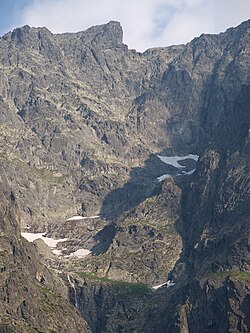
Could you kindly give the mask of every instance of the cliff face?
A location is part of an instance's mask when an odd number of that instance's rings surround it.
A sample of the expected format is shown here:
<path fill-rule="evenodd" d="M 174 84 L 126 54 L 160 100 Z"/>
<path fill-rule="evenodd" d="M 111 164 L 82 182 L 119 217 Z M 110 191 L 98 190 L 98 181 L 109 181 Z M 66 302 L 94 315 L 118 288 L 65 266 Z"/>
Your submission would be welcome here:
<path fill-rule="evenodd" d="M 182 228 L 183 252 L 173 271 L 172 277 L 176 282 L 175 286 L 168 289 L 164 288 L 147 303 L 148 308 L 141 317 L 143 319 L 132 318 L 133 323 L 123 331 L 128 332 L 139 327 L 144 332 L 249 332 L 249 309 L 250 303 L 249 292 L 250 288 L 249 257 L 249 152 L 249 133 L 244 133 L 242 142 L 235 145 L 231 154 L 227 154 L 213 150 L 206 151 L 197 166 L 197 173 L 195 179 L 189 186 L 183 197 L 183 213 Z M 187 211 L 187 207 L 192 207 L 192 213 Z"/>
<path fill-rule="evenodd" d="M 249 169 L 250 162 L 249 129 L 249 59 L 249 46 L 247 40 L 249 36 L 249 23 L 245 23 L 235 34 L 230 29 L 230 49 L 226 49 L 222 58 L 218 64 L 216 70 L 207 82 L 204 94 L 204 105 L 201 115 L 201 138 L 207 137 L 208 140 L 197 164 L 197 169 L 191 181 L 183 191 L 182 202 L 182 217 L 179 227 L 183 243 L 182 254 L 171 275 L 177 284 L 171 289 L 162 289 L 161 294 L 155 295 L 148 304 L 149 308 L 139 322 L 135 319 L 136 325 L 131 327 L 139 327 L 145 332 L 249 332 L 249 292 L 250 282 L 249 265 L 250 261 L 249 252 L 249 196 L 250 192 Z M 233 59 L 228 65 L 228 57 Z"/>
<path fill-rule="evenodd" d="M 122 215 L 116 222 L 116 232 L 107 250 L 95 256 L 86 257 L 83 263 L 78 267 L 72 262 L 71 269 L 75 271 L 83 269 L 87 272 L 95 272 L 100 276 L 104 276 L 114 280 L 144 283 L 151 286 L 166 282 L 168 272 L 171 271 L 181 252 L 182 246 L 181 238 L 176 230 L 175 224 L 180 217 L 180 209 L 181 189 L 170 179 L 159 187 L 157 192 L 134 209 Z"/>
<path fill-rule="evenodd" d="M 204 102 L 200 117 L 201 135 L 205 133 L 207 140 L 200 158 L 197 164 L 197 170 L 191 182 L 183 193 L 182 208 L 183 223 L 181 227 L 183 232 L 183 240 L 185 244 L 183 253 L 186 263 L 190 262 L 190 271 L 203 271 L 203 265 L 215 269 L 224 264 L 227 268 L 234 268 L 234 260 L 241 258 L 240 268 L 247 269 L 247 238 L 249 234 L 249 164 L 249 107 L 250 103 L 249 66 L 249 23 L 245 22 L 235 33 L 232 28 L 228 32 L 227 46 L 224 50 L 223 56 L 218 63 L 215 70 L 207 81 L 204 90 Z"/>
<path fill-rule="evenodd" d="M 138 188 L 139 179 L 133 170 L 143 165 L 151 153 L 158 152 L 167 147 L 169 141 L 164 122 L 169 113 L 164 104 L 151 92 L 169 62 L 182 50 L 182 46 L 156 50 L 142 55 L 129 49 L 121 43 L 122 31 L 118 22 L 111 22 L 106 25 L 91 28 L 83 33 L 54 35 L 45 28 L 31 28 L 27 26 L 17 29 L 0 39 L 1 56 L 1 102 L 1 160 L 9 171 L 9 178 L 13 185 L 19 184 L 17 198 L 20 203 L 23 225 L 30 223 L 46 224 L 76 213 L 95 215 L 99 212 L 106 216 L 114 215 L 128 208 L 149 195 L 154 181 L 159 174 L 151 166 L 149 178 L 145 178 L 144 190 Z M 114 198 L 114 204 L 103 202 L 106 195 L 113 190 L 121 187 L 131 179 L 115 213 L 113 207 L 117 206 Z M 125 199 L 131 191 L 131 200 L 128 205 Z"/>
<path fill-rule="evenodd" d="M 81 260 L 65 261 L 58 263 L 65 269 L 77 272 L 81 277 L 74 280 L 74 296 L 82 315 L 95 332 L 249 332 L 249 157 L 250 149 L 249 126 L 250 85 L 249 76 L 249 38 L 250 20 L 220 35 L 202 35 L 186 45 L 152 49 L 141 54 L 122 45 L 122 29 L 116 21 L 74 34 L 53 35 L 45 28 L 20 27 L 0 39 L 0 123 L 0 159 L 7 179 L 14 189 L 21 211 L 21 226 L 29 224 L 44 231 L 47 226 L 51 236 L 76 238 L 79 246 L 88 244 L 94 255 Z M 86 327 L 72 307 L 65 303 L 69 317 L 77 318 L 70 322 L 57 311 L 57 290 L 46 289 L 59 281 L 40 264 L 34 264 L 37 260 L 32 247 L 22 240 L 15 222 L 16 207 L 12 196 L 2 194 L 2 282 L 4 330 L 24 332 L 24 325 L 63 332 L 60 322 L 64 322 L 69 332 L 78 332 Z M 111 279 L 143 282 L 152 285 L 166 281 L 167 275 L 176 285 L 129 298 L 125 285 L 115 291 Z M 186 173 L 177 168 L 163 163 L 156 155 L 186 155 L 190 153 L 201 156 L 195 166 L 194 160 L 186 159 Z M 64 222 L 65 218 L 77 213 L 87 215 L 101 214 L 101 219 L 83 225 Z M 55 313 L 53 321 L 43 321 L 45 311 Z M 164 174 L 172 175 L 160 183 L 157 178 Z M 28 282 L 28 291 L 21 288 L 24 280 Z M 13 298 L 9 288 L 17 291 Z M 34 294 L 38 295 L 38 302 L 34 304 Z M 15 287 L 13 278 L 21 283 Z M 66 293 L 63 285 L 58 292 Z"/>
<path fill-rule="evenodd" d="M 16 204 L 14 195 L 6 185 L 1 183 L 0 200 L 0 282 L 0 298 L 1 302 L 0 311 L 0 332 L 9 333 L 44 332 L 89 332 L 88 326 L 67 300 L 67 288 L 59 277 L 50 271 L 42 264 L 34 246 L 30 244 L 21 237 L 19 228 L 20 214 Z"/>
<path fill-rule="evenodd" d="M 27 26 L 16 29 L 0 39 L 0 87 L 1 133 L 0 137 L 1 161 L 6 167 L 9 180 L 14 187 L 18 185 L 16 196 L 20 204 L 22 225 L 35 224 L 42 226 L 74 214 L 95 215 L 99 213 L 108 218 L 116 217 L 127 210 L 135 207 L 149 196 L 155 188 L 156 178 L 170 171 L 153 156 L 162 152 L 185 154 L 201 152 L 211 137 L 217 133 L 218 123 L 224 121 L 223 140 L 229 143 L 232 136 L 238 129 L 234 125 L 233 103 L 248 91 L 248 21 L 236 29 L 229 29 L 226 33 L 218 35 L 203 35 L 186 45 L 152 49 L 141 54 L 127 48 L 122 42 L 122 30 L 118 22 L 111 22 L 105 25 L 93 27 L 82 33 L 54 35 L 45 28 L 31 28 Z M 246 121 L 246 115 L 241 120 L 243 125 Z M 212 105 L 211 97 L 216 95 Z"/>

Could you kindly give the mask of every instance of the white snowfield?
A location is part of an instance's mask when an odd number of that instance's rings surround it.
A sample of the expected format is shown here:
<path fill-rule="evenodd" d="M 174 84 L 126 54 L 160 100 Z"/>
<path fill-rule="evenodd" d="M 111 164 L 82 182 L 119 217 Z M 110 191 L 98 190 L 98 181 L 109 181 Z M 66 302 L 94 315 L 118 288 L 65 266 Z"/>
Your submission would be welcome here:
<path fill-rule="evenodd" d="M 152 289 L 156 290 L 160 288 L 161 288 L 161 287 L 166 285 L 167 287 L 167 288 L 176 284 L 170 280 L 168 280 L 168 281 L 162 284 L 158 285 L 152 287 Z"/>
<path fill-rule="evenodd" d="M 54 249 L 52 250 L 53 254 L 54 254 L 58 256 L 62 256 L 62 251 L 57 249 Z"/>
<path fill-rule="evenodd" d="M 99 215 L 86 217 L 75 215 L 77 216 L 73 216 L 67 219 L 66 221 L 80 220 L 89 219 L 95 219 L 100 217 Z"/>
<path fill-rule="evenodd" d="M 45 233 L 33 233 L 23 232 L 20 234 L 30 242 L 32 242 L 36 240 L 37 239 L 42 239 L 51 249 L 53 253 L 54 254 L 58 256 L 62 256 L 62 251 L 58 249 L 56 249 L 57 244 L 68 240 L 67 238 L 60 239 L 56 239 L 45 237 Z M 68 255 L 64 257 L 72 258 L 73 257 L 82 258 L 91 253 L 91 251 L 86 249 L 78 249 L 78 250 Z"/>
<path fill-rule="evenodd" d="M 179 169 L 182 169 L 186 167 L 181 165 L 177 162 L 180 161 L 188 159 L 192 159 L 196 161 L 197 161 L 199 157 L 198 155 L 190 154 L 189 155 L 181 156 L 172 156 L 170 157 L 157 155 L 157 157 L 159 157 L 162 162 L 166 164 L 171 165 Z"/>
<path fill-rule="evenodd" d="M 157 176 L 157 180 L 161 182 L 162 181 L 166 179 L 171 177 L 171 175 L 167 174 L 163 174 L 162 176 L 158 177 Z"/>
<path fill-rule="evenodd" d="M 86 249 L 78 249 L 78 250 L 70 254 L 69 257 L 73 257 L 82 258 L 86 256 L 91 253 L 91 251 Z"/>
<path fill-rule="evenodd" d="M 35 233 L 23 232 L 20 234 L 30 242 L 32 242 L 37 239 L 41 239 L 52 249 L 56 247 L 59 242 L 63 242 L 69 239 L 66 238 L 62 239 L 55 239 L 43 236 L 47 233 Z"/>
<path fill-rule="evenodd" d="M 180 156 L 174 156 L 170 157 L 157 155 L 158 158 L 160 158 L 160 160 L 166 164 L 171 165 L 177 168 L 182 172 L 175 175 L 176 176 L 190 175 L 194 173 L 196 169 L 195 169 L 188 171 L 181 170 L 186 168 L 186 167 L 179 164 L 178 162 L 184 160 L 188 159 L 192 159 L 196 161 L 196 163 L 199 157 L 200 156 L 193 154 L 188 154 L 190 155 Z M 168 174 L 164 174 L 156 179 L 160 182 L 172 176 Z"/>
<path fill-rule="evenodd" d="M 178 175 L 190 175 L 194 173 L 196 169 L 195 169 L 188 171 L 189 172 L 183 171 L 181 172 L 183 173 Z"/>

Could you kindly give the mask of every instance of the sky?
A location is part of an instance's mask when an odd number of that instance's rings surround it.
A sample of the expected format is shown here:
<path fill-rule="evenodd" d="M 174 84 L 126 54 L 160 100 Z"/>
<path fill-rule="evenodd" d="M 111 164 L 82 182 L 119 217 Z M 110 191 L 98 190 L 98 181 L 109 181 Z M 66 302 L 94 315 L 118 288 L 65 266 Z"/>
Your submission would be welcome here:
<path fill-rule="evenodd" d="M 69 32 L 73 32 L 85 30 L 91 26 L 107 23 L 112 20 L 121 22 L 124 33 L 124 43 L 138 51 L 142 51 L 152 47 L 186 43 L 203 33 L 218 33 L 224 31 L 229 27 L 236 26 L 242 22 L 250 18 L 250 0 L 0 0 L 0 36 L 16 27 L 22 26 L 27 24 L 31 26 L 45 26 L 54 33 Z"/>

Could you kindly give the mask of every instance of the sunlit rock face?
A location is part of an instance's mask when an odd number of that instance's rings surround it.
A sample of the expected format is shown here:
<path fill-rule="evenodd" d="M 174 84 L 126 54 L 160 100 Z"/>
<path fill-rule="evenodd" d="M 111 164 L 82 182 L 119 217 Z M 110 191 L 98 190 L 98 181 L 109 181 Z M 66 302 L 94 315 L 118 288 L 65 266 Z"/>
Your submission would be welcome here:
<path fill-rule="evenodd" d="M 180 54 L 191 51 L 182 45 L 149 50 L 142 54 L 128 48 L 122 42 L 122 30 L 119 22 L 111 22 L 105 25 L 93 27 L 84 32 L 56 35 L 44 28 L 31 28 L 27 26 L 17 29 L 0 39 L 1 55 L 0 89 L 1 131 L 0 143 L 1 151 L 1 161 L 5 164 L 9 179 L 14 187 L 18 184 L 17 199 L 20 204 L 22 226 L 38 224 L 43 233 L 42 226 L 75 215 L 92 216 L 101 214 L 108 218 L 117 216 L 123 212 L 134 207 L 150 195 L 156 186 L 154 180 L 163 174 L 169 172 L 169 168 L 161 164 L 155 155 L 167 151 L 171 155 L 177 153 L 183 155 L 197 152 L 199 148 L 198 125 L 200 109 L 202 82 L 206 79 L 207 71 L 197 76 L 195 71 L 202 71 L 198 63 L 192 75 L 190 70 L 190 92 L 185 91 L 188 74 L 182 75 L 178 64 L 183 62 Z M 185 93 L 185 98 L 177 97 L 181 92 Z M 216 59 L 208 59 L 214 63 Z M 196 90 L 195 96 L 191 93 Z"/>

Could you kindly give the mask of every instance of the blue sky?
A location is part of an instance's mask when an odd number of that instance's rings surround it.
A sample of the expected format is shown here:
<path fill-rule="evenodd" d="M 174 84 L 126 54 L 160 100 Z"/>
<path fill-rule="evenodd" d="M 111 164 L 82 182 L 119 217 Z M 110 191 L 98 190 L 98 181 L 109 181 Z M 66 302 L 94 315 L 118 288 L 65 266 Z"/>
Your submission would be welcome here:
<path fill-rule="evenodd" d="M 15 25 L 15 22 L 18 22 L 18 18 L 21 14 L 22 11 L 27 5 L 32 3 L 32 1 L 30 0 L 0 0 L 0 35 L 2 35 L 8 31 L 9 31 L 12 26 Z"/>
<path fill-rule="evenodd" d="M 53 32 L 57 33 L 69 31 L 72 32 L 84 30 L 91 26 L 106 23 L 113 19 L 121 22 L 124 32 L 124 41 L 130 48 L 134 48 L 141 51 L 151 47 L 185 43 L 202 33 L 217 33 L 224 31 L 228 28 L 239 24 L 243 21 L 250 18 L 250 0 L 90 0 L 0 0 L 0 36 L 16 27 L 27 24 L 31 26 L 45 26 Z"/>

